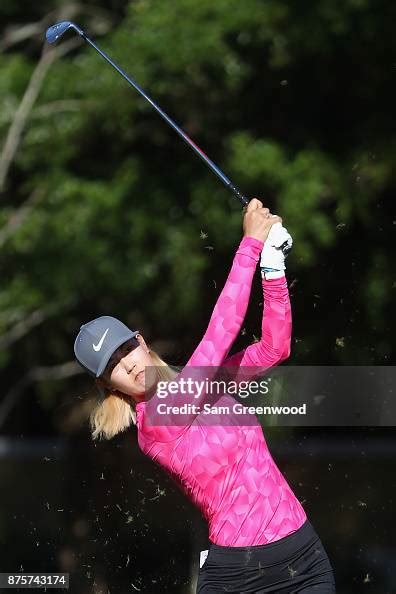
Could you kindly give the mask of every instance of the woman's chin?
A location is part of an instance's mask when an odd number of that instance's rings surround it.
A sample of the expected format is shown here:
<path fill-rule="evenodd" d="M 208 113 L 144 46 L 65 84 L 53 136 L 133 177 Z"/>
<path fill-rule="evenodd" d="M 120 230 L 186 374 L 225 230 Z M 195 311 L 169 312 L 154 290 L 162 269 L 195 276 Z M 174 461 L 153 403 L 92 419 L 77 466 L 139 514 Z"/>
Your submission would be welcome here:
<path fill-rule="evenodd" d="M 143 379 L 144 380 L 136 381 L 135 384 L 136 390 L 140 390 L 145 391 L 145 380 Z"/>

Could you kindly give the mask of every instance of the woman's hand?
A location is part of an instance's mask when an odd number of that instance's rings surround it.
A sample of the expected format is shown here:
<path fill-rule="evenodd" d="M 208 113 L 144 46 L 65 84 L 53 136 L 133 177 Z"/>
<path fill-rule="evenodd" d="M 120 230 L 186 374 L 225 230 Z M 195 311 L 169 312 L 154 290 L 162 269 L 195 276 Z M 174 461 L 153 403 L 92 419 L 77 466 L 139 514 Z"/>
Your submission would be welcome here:
<path fill-rule="evenodd" d="M 282 277 L 286 268 L 285 263 L 285 258 L 293 243 L 293 239 L 287 229 L 280 224 L 272 225 L 261 254 L 260 265 L 262 274 L 268 279 Z"/>
<path fill-rule="evenodd" d="M 279 222 L 282 223 L 282 218 L 276 215 L 271 215 L 271 214 L 268 208 L 264 208 L 262 202 L 254 197 L 244 209 L 245 213 L 243 223 L 244 236 L 249 236 L 265 242 L 267 238 L 272 225 Z"/>

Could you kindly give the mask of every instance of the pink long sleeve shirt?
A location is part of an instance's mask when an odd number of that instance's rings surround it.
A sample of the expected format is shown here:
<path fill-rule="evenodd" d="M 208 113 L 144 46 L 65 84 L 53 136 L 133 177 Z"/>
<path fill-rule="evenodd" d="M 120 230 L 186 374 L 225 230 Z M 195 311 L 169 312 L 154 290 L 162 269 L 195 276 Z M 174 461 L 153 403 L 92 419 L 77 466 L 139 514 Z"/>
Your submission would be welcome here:
<path fill-rule="evenodd" d="M 136 404 L 138 439 L 139 448 L 148 456 L 166 470 L 184 492 L 198 507 L 208 523 L 210 541 L 221 546 L 250 546 L 271 543 L 296 531 L 307 519 L 305 511 L 271 456 L 259 421 L 243 425 L 240 421 L 233 424 L 215 424 L 201 414 L 186 415 L 184 423 L 175 425 L 153 424 L 148 418 L 147 401 Z M 264 301 L 261 340 L 228 358 L 228 353 L 240 330 L 247 310 L 254 274 L 264 243 L 246 235 L 240 242 L 224 287 L 217 301 L 205 334 L 182 372 L 193 366 L 242 366 L 268 368 L 276 365 L 289 356 L 291 335 L 291 309 L 286 277 L 270 280 L 262 279 Z M 219 404 L 235 399 L 226 395 L 219 399 Z"/>

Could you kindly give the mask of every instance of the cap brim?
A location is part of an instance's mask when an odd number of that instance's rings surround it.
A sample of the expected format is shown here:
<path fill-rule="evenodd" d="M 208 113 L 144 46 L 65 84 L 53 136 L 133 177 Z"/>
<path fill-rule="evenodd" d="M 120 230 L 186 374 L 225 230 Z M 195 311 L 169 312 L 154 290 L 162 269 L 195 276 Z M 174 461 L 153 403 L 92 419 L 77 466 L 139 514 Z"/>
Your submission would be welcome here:
<path fill-rule="evenodd" d="M 138 331 L 132 331 L 122 337 L 113 345 L 111 350 L 106 353 L 103 357 L 98 368 L 96 375 L 97 378 L 101 376 L 107 366 L 108 362 L 112 355 L 117 349 L 121 345 L 128 340 L 134 337 L 141 332 Z"/>

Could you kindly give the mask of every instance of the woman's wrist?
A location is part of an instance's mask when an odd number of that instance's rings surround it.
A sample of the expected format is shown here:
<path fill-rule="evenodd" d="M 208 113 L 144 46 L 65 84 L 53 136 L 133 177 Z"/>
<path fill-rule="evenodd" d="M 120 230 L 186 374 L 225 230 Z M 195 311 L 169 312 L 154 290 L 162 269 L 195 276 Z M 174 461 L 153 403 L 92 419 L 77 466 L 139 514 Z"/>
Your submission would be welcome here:
<path fill-rule="evenodd" d="M 263 247 L 263 241 L 249 235 L 244 235 L 241 240 L 236 253 L 248 255 L 253 258 L 257 262 L 259 261 L 260 257 Z"/>
<path fill-rule="evenodd" d="M 260 238 L 250 234 L 244 234 L 242 238 L 242 240 L 248 239 L 253 240 L 255 241 L 253 242 L 257 242 L 257 246 L 259 243 L 262 248 L 264 244 L 264 241 Z"/>
<path fill-rule="evenodd" d="M 268 280 L 276 279 L 281 278 L 285 276 L 285 270 L 280 270 L 269 267 L 266 267 L 260 266 L 261 274 L 262 277 Z"/>

